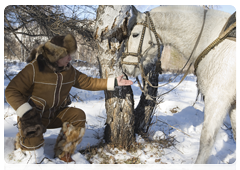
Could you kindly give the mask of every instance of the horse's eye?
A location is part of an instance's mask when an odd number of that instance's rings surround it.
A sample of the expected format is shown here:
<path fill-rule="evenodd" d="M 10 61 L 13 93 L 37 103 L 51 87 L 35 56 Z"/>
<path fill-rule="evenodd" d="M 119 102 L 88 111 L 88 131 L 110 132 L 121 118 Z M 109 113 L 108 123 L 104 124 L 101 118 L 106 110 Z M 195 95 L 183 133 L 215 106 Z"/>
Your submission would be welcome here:
<path fill-rule="evenodd" d="M 131 36 L 135 37 L 133 38 L 138 37 L 139 34 L 137 33 L 133 33 L 133 35 Z"/>

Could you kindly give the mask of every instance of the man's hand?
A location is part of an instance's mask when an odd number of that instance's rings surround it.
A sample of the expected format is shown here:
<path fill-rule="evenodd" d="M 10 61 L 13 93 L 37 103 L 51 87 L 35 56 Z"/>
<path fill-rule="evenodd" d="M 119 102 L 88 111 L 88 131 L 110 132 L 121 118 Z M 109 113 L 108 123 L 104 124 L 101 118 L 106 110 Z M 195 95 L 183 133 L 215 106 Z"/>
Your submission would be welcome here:
<path fill-rule="evenodd" d="M 123 75 L 122 75 L 118 77 L 117 76 L 117 80 L 118 86 L 129 86 L 133 84 L 134 83 L 130 80 L 127 80 L 123 79 Z"/>

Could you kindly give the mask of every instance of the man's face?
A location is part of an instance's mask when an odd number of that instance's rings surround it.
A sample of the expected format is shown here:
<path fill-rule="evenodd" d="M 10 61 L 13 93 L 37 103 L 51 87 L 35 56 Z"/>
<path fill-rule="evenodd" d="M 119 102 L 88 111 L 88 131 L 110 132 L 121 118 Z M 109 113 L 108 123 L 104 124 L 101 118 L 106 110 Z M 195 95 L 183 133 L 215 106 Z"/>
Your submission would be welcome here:
<path fill-rule="evenodd" d="M 67 65 L 72 59 L 70 55 L 68 55 L 62 58 L 57 61 L 58 66 L 61 67 L 67 66 Z"/>

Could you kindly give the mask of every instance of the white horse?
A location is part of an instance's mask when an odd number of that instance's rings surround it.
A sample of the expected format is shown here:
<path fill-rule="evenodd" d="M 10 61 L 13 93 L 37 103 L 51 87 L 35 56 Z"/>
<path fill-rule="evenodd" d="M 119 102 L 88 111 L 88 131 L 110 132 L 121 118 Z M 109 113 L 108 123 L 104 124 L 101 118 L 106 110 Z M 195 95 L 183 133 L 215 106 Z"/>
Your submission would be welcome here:
<path fill-rule="evenodd" d="M 198 156 L 195 163 L 207 163 L 209 157 L 217 134 L 227 113 L 229 113 L 235 140 L 236 140 L 236 56 L 236 42 L 231 40 L 225 39 L 206 55 L 201 62 L 200 62 L 196 71 L 198 87 L 203 95 L 205 96 L 204 120 L 200 140 L 200 146 Z M 186 58 L 188 58 L 194 47 L 196 41 L 203 25 L 204 11 L 203 7 L 193 6 L 161 6 L 150 11 L 150 15 L 155 26 L 156 32 L 160 35 L 163 44 L 169 44 L 175 47 Z M 208 10 L 206 14 L 205 24 L 201 36 L 200 40 L 193 54 L 190 62 L 194 62 L 200 53 L 211 43 L 218 37 L 230 14 L 221 11 L 213 10 Z M 157 61 L 157 47 L 153 32 L 146 28 L 145 34 L 142 47 L 142 51 L 145 51 L 149 46 L 149 41 L 152 41 L 155 45 L 146 51 L 141 60 L 145 69 L 146 68 Z M 141 35 L 143 29 L 143 25 L 135 25 L 129 38 L 128 45 L 128 52 L 137 52 L 138 47 Z M 139 68 L 134 65 L 123 64 L 122 67 L 125 73 L 130 76 L 136 76 L 140 73 Z M 122 60 L 125 62 L 139 62 L 136 56 L 128 56 Z M 143 23 L 145 20 L 145 14 L 138 12 L 137 15 L 137 23 Z"/>

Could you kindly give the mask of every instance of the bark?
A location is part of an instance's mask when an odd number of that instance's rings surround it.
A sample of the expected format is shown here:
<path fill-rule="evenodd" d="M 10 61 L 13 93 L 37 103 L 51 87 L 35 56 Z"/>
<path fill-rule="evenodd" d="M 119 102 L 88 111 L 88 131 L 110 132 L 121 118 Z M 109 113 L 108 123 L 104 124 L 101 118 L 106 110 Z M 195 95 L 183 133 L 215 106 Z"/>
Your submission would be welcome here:
<path fill-rule="evenodd" d="M 143 88 L 145 93 L 142 93 L 138 105 L 134 111 L 135 119 L 135 133 L 136 133 L 143 136 L 144 137 L 148 137 L 147 133 L 148 133 L 149 128 L 150 128 L 156 105 L 160 103 L 163 99 L 161 97 L 157 97 L 157 92 L 158 88 L 154 88 L 149 85 L 145 80 L 141 80 L 143 81 Z M 158 60 L 157 62 L 150 67 L 148 67 L 152 69 L 150 70 L 144 70 L 145 74 L 147 78 L 153 86 L 158 86 L 158 78 L 159 74 L 162 74 L 162 65 L 160 61 Z M 160 48 L 160 59 L 162 54 L 163 49 L 162 45 Z M 148 74 L 146 74 L 147 71 Z"/>
<path fill-rule="evenodd" d="M 105 91 L 105 104 L 107 116 L 104 138 L 106 142 L 112 144 L 116 147 L 121 147 L 125 149 L 129 149 L 135 140 L 135 133 L 142 134 L 146 134 L 151 124 L 152 119 L 156 102 L 156 99 L 146 96 L 142 93 L 140 101 L 136 109 L 134 110 L 133 92 L 130 86 L 128 87 L 117 87 L 114 92 L 109 91 Z M 132 6 L 99 6 L 97 13 L 97 17 L 94 34 L 95 39 L 99 41 L 98 43 L 99 53 L 98 58 L 100 66 L 99 65 L 101 78 L 107 78 L 111 76 L 117 77 L 123 74 L 120 63 L 120 58 L 125 47 L 125 40 L 129 37 L 131 29 L 135 24 L 137 10 Z M 156 66 L 153 66 L 151 71 L 147 76 L 150 81 L 154 86 L 158 85 L 158 72 L 155 72 Z M 144 82 L 144 88 L 146 93 L 152 96 L 157 96 L 157 89 L 150 87 Z M 126 74 L 125 77 L 127 79 Z"/>
<path fill-rule="evenodd" d="M 136 133 L 145 137 L 146 137 L 150 126 L 151 126 L 152 116 L 153 118 L 154 111 L 156 104 L 156 98 L 149 97 L 152 96 L 156 97 L 157 95 L 157 88 L 154 88 L 150 86 L 144 81 L 143 84 L 145 93 L 150 95 L 151 96 L 147 96 L 142 93 L 138 105 L 134 111 L 135 119 L 135 133 Z M 158 77 L 159 73 L 157 72 L 155 72 L 155 67 L 153 67 L 153 69 L 147 76 L 152 85 L 157 86 L 158 84 Z"/>
<path fill-rule="evenodd" d="M 99 6 L 97 13 L 97 18 L 94 35 L 95 39 L 99 41 L 98 45 L 99 47 L 99 53 L 98 58 L 100 65 L 100 74 L 102 78 L 107 78 L 111 76 L 117 77 L 123 74 L 122 70 L 120 66 L 120 58 L 121 54 L 124 49 L 124 41 L 128 36 L 130 32 L 129 32 L 133 24 L 131 19 L 133 18 L 130 11 L 133 6 L 120 6 L 116 5 L 114 6 Z M 134 127 L 135 122 L 134 113 L 134 108 L 133 93 L 131 87 L 127 86 L 128 87 L 116 87 L 114 91 L 105 91 L 105 104 L 107 116 L 104 138 L 106 143 L 110 143 L 117 147 L 121 147 L 125 149 L 129 149 L 131 145 L 135 140 Z M 125 74 L 125 80 L 127 77 Z"/>

